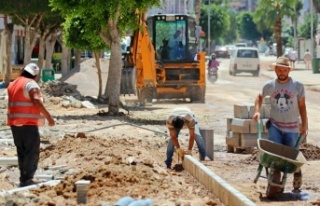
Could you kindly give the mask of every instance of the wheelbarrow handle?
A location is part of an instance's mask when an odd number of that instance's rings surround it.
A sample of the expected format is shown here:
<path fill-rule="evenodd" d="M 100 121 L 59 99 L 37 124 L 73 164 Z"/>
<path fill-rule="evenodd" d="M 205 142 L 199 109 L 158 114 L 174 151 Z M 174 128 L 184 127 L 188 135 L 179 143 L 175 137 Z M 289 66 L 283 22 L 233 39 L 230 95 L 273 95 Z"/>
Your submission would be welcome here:
<path fill-rule="evenodd" d="M 258 139 L 261 139 L 262 127 L 262 121 L 260 118 L 258 121 Z"/>
<path fill-rule="evenodd" d="M 303 136 L 305 137 L 301 137 L 304 135 L 300 134 L 295 145 L 295 148 L 298 149 L 300 144 L 300 142 L 304 141 L 304 140 L 307 136 L 307 134 Z"/>

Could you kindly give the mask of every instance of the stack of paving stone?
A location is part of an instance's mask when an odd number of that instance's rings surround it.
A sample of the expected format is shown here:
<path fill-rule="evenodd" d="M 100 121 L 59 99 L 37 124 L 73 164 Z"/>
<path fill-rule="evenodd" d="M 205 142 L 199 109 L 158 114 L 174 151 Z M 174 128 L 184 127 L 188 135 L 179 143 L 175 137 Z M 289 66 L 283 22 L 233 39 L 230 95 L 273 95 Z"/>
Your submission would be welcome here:
<path fill-rule="evenodd" d="M 227 152 L 239 152 L 245 150 L 250 153 L 257 146 L 258 132 L 258 126 L 257 122 L 252 119 L 255 112 L 255 105 L 246 105 L 234 104 L 234 118 L 227 118 L 227 134 L 226 136 Z M 271 107 L 269 98 L 265 98 L 261 107 L 260 113 L 260 117 L 262 121 L 261 134 L 261 138 L 267 138 L 267 130 L 265 124 L 268 119 L 270 115 L 270 109 Z"/>

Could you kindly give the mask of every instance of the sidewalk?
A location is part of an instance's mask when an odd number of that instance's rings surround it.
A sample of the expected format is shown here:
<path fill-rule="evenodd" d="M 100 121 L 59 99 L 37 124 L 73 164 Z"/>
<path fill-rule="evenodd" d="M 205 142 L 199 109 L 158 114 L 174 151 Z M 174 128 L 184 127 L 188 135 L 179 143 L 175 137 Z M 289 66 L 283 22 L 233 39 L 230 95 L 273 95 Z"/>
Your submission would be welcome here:
<path fill-rule="evenodd" d="M 304 85 L 313 90 L 318 91 L 320 92 L 320 73 L 313 73 L 313 69 L 307 70 L 305 69 L 305 65 L 304 63 L 299 61 L 300 62 L 296 62 L 295 69 L 290 72 L 289 74 L 291 77 L 296 79 L 302 82 Z M 263 75 L 271 78 L 275 78 L 276 76 L 274 70 L 270 69 L 265 69 L 261 71 L 261 75 Z"/>

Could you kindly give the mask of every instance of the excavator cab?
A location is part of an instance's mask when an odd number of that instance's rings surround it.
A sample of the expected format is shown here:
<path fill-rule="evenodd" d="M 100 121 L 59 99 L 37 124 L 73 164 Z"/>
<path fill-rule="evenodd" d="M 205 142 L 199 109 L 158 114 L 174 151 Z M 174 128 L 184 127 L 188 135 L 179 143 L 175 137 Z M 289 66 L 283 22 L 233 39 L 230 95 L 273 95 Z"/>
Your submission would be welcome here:
<path fill-rule="evenodd" d="M 127 56 L 122 72 L 121 81 L 121 94 L 136 94 L 141 105 L 147 103 L 151 103 L 153 99 L 168 99 L 189 98 L 192 102 L 205 103 L 205 90 L 206 86 L 205 75 L 205 52 L 197 52 L 197 29 L 194 17 L 183 14 L 159 14 L 146 17 L 142 12 L 139 16 L 140 28 L 134 31 L 130 47 L 130 51 Z"/>
<path fill-rule="evenodd" d="M 156 54 L 156 60 L 164 62 L 187 62 L 194 61 L 197 53 L 197 47 L 196 26 L 195 19 L 188 15 L 179 15 L 173 14 L 171 15 L 167 14 L 165 15 L 160 14 L 147 17 L 148 32 L 154 46 Z"/>

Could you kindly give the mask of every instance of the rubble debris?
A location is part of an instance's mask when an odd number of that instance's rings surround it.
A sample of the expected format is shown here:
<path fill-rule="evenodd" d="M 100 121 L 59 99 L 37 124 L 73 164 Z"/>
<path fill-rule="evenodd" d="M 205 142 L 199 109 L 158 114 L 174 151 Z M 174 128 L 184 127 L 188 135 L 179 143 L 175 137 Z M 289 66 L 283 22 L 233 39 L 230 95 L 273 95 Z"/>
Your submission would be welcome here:
<path fill-rule="evenodd" d="M 304 156 L 308 161 L 313 160 L 320 160 L 320 147 L 312 145 L 313 144 L 306 143 L 304 143 L 300 145 L 300 149 L 299 149 L 303 154 Z"/>

